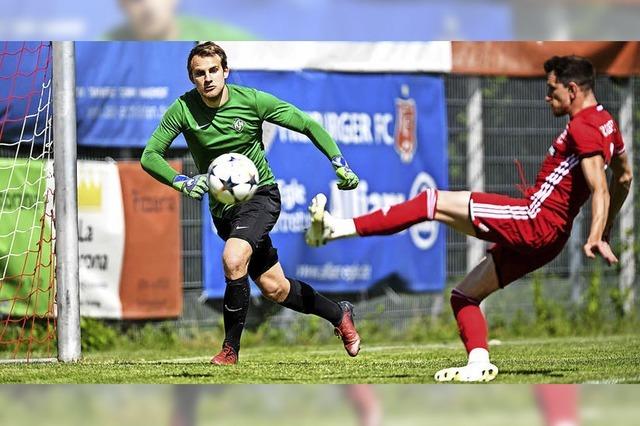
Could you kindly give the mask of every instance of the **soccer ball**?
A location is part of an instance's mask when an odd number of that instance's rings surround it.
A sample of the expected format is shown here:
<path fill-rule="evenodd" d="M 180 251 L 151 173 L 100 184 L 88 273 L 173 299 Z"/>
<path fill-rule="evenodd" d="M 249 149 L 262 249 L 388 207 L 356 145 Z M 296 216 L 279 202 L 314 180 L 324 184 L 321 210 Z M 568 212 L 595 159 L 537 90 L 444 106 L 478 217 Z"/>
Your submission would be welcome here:
<path fill-rule="evenodd" d="M 225 204 L 234 204 L 249 200 L 257 190 L 259 181 L 259 174 L 257 169 L 253 162 L 247 157 L 241 154 L 235 153 L 227 153 L 216 158 L 210 165 L 208 169 L 208 181 L 210 194 L 219 201 Z"/>

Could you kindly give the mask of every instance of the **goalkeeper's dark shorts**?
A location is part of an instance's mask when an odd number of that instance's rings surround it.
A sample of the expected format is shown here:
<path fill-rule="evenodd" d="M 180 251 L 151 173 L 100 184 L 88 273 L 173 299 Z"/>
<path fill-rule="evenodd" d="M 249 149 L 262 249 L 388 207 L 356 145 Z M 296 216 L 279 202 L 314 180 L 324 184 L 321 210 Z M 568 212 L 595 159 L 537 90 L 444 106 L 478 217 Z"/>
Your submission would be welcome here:
<path fill-rule="evenodd" d="M 213 221 L 219 236 L 225 241 L 230 238 L 238 238 L 246 241 L 251 245 L 253 252 L 248 267 L 249 275 L 254 280 L 273 266 L 278 262 L 277 250 L 273 246 L 269 233 L 276 223 L 280 213 L 281 205 L 280 193 L 277 184 L 261 186 L 250 200 L 238 204 L 223 212 L 223 217 L 213 217 Z"/>

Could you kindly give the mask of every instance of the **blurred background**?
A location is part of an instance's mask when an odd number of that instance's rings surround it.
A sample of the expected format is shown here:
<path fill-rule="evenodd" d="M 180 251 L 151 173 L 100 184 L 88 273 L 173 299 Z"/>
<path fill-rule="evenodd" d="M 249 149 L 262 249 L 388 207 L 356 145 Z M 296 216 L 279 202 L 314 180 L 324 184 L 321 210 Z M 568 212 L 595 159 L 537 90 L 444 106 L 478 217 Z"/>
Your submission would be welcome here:
<path fill-rule="evenodd" d="M 337 385 L 299 385 L 277 386 L 252 385 L 200 386 L 195 390 L 185 386 L 102 385 L 46 386 L 5 385 L 0 388 L 0 420 L 17 424 L 33 424 L 45 418 L 51 425 L 133 425 L 146 424 L 179 426 L 172 421 L 179 393 L 199 393 L 189 425 L 333 425 L 337 424 L 358 425 L 358 417 L 347 397 L 344 387 Z M 374 385 L 372 389 L 383 412 L 381 425 L 407 426 L 422 425 L 467 425 L 471 415 L 474 424 L 479 426 L 544 425 L 542 413 L 538 410 L 532 387 L 527 385 L 499 385 L 483 387 L 480 395 L 477 386 L 464 386 Z M 578 412 L 583 426 L 609 425 L 614 426 L 630 426 L 635 424 L 640 411 L 636 402 L 640 396 L 637 386 L 581 385 L 579 391 Z"/>
<path fill-rule="evenodd" d="M 76 0 L 53 0 L 45 3 L 35 0 L 25 0 L 20 2 L 4 2 L 0 26 L 0 39 L 66 39 L 85 40 L 108 39 L 200 39 L 237 40 L 249 38 L 271 40 L 496 40 L 522 39 L 555 40 L 581 39 L 586 40 L 638 39 L 637 23 L 640 18 L 639 2 L 635 0 L 570 0 L 548 1 L 520 0 L 457 0 L 445 2 L 430 0 L 233 0 L 98 0 L 91 2 Z"/>

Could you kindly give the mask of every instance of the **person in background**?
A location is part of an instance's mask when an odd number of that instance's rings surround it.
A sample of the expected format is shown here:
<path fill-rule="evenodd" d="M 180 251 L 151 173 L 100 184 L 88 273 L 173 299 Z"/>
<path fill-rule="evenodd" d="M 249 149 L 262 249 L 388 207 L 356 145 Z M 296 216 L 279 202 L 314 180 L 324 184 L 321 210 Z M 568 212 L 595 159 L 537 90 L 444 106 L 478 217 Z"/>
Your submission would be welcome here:
<path fill-rule="evenodd" d="M 119 5 L 126 16 L 126 22 L 107 33 L 106 39 L 111 40 L 210 40 L 249 40 L 254 38 L 251 34 L 242 29 L 216 21 L 180 15 L 178 11 L 180 0 L 118 0 Z"/>

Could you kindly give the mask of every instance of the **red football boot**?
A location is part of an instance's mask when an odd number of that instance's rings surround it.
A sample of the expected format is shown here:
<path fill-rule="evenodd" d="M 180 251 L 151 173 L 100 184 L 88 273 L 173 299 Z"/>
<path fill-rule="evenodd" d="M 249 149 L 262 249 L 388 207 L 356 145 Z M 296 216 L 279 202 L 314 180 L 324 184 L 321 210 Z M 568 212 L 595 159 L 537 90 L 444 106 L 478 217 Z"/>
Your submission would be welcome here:
<path fill-rule="evenodd" d="M 337 302 L 343 311 L 343 315 L 340 324 L 335 329 L 335 334 L 341 338 L 347 352 L 351 357 L 355 357 L 359 353 L 360 347 L 360 337 L 357 332 L 353 319 L 354 318 L 353 309 L 353 305 L 350 303 L 345 301 Z"/>
<path fill-rule="evenodd" d="M 238 360 L 238 355 L 231 345 L 227 343 L 224 343 L 221 351 L 215 356 L 210 360 L 211 364 L 220 365 L 233 365 L 237 364 Z"/>

